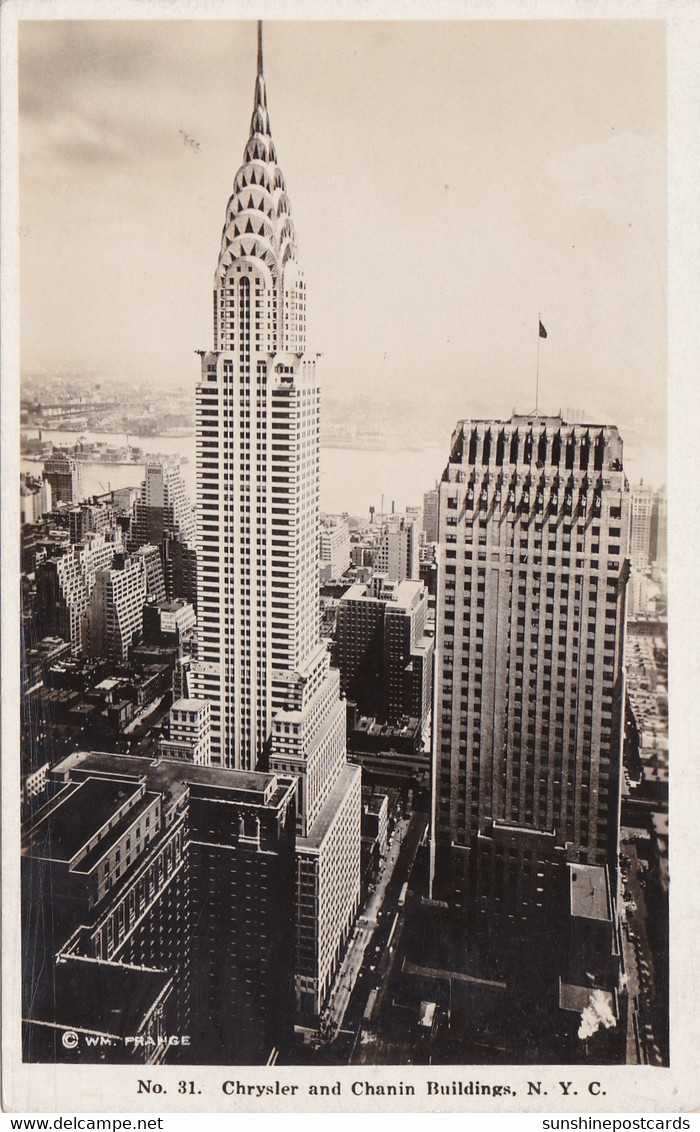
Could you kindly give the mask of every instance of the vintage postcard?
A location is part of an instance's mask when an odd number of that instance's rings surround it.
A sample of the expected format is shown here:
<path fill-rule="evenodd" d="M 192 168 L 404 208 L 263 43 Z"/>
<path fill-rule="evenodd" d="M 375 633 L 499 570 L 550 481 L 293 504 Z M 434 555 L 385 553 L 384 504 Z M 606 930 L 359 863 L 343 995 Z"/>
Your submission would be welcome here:
<path fill-rule="evenodd" d="M 700 1105 L 694 819 L 700 788 L 695 748 L 696 518 L 697 177 L 700 35 L 693 5 L 565 3 L 310 7 L 209 3 L 11 3 L 2 7 L 3 781 L 3 1104 L 10 1112 L 555 1112 L 690 1113 Z"/>

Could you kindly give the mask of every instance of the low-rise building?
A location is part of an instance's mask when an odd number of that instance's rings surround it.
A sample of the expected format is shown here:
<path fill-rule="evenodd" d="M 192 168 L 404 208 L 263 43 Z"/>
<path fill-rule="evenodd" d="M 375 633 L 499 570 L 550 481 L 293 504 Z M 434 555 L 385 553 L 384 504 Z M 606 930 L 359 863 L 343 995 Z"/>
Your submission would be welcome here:
<path fill-rule="evenodd" d="M 161 740 L 159 747 L 161 757 L 183 759 L 198 765 L 209 765 L 211 750 L 211 718 L 209 701 L 205 699 L 182 698 L 175 701 L 170 709 L 169 720 L 169 738 Z"/>

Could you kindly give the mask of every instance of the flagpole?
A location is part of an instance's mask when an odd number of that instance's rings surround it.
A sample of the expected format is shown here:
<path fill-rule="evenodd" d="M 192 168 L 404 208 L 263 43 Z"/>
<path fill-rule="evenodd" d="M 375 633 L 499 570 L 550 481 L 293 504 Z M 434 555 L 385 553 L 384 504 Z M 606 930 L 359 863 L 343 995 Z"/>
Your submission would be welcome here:
<path fill-rule="evenodd" d="M 541 312 L 538 312 L 538 331 L 537 340 L 538 344 L 537 355 L 536 382 L 536 396 L 535 415 L 539 415 L 539 374 L 540 352 L 540 340 L 541 336 L 540 332 L 541 320 Z"/>

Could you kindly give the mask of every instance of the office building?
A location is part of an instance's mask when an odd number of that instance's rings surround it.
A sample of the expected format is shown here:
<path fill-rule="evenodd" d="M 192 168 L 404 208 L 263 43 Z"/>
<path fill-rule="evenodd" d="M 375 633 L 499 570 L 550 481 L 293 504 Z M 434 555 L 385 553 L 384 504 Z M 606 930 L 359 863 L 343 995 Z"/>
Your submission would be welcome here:
<path fill-rule="evenodd" d="M 390 582 L 401 582 L 407 579 L 414 580 L 418 578 L 419 568 L 420 535 L 418 522 L 404 516 L 393 514 L 382 520 L 380 537 L 374 559 L 374 568 L 377 573 L 385 575 Z"/>
<path fill-rule="evenodd" d="M 44 477 L 50 485 L 53 504 L 60 502 L 71 504 L 79 502 L 83 498 L 82 479 L 82 466 L 80 462 L 63 452 L 56 451 L 44 462 Z"/>
<path fill-rule="evenodd" d="M 318 642 L 318 532 L 320 393 L 315 374 L 315 358 L 305 355 L 306 294 L 285 185 L 270 132 L 265 85 L 260 57 L 249 138 L 228 205 L 214 285 L 214 351 L 203 353 L 201 378 L 196 395 L 198 526 L 199 530 L 200 691 L 212 700 L 212 760 L 222 765 L 245 768 L 256 766 L 271 733 L 277 675 L 299 668 Z"/>
<path fill-rule="evenodd" d="M 143 643 L 179 650 L 186 640 L 191 639 L 196 627 L 196 619 L 193 607 L 183 600 L 166 601 L 145 604 L 143 612 Z"/>
<path fill-rule="evenodd" d="M 428 593 L 422 582 L 409 580 L 396 583 L 377 573 L 366 583 L 354 583 L 338 602 L 336 629 L 336 649 L 342 692 L 355 702 L 361 714 L 387 721 L 407 716 L 417 719 L 423 725 L 431 708 L 432 692 L 432 665 L 434 640 L 426 631 Z"/>
<path fill-rule="evenodd" d="M 89 1061 L 105 1054 L 85 1037 L 102 1034 L 112 1038 L 108 1060 L 181 1060 L 194 1063 L 266 1063 L 274 1049 L 283 1050 L 291 1044 L 293 1001 L 295 782 L 275 775 L 224 771 L 174 760 L 79 752 L 67 758 L 51 772 L 59 791 L 27 825 L 22 842 L 23 913 L 26 947 L 23 994 L 24 1059 Z M 60 1041 L 66 1028 L 81 1034 L 76 1050 Z M 163 1044 L 164 1034 L 188 1037 L 186 1049 Z"/>
<path fill-rule="evenodd" d="M 173 703 L 169 715 L 169 738 L 160 740 L 159 753 L 163 758 L 183 759 L 194 764 L 206 766 L 210 764 L 210 702 L 204 698 L 192 699 L 180 698 Z"/>
<path fill-rule="evenodd" d="M 350 533 L 346 517 L 340 515 L 322 515 L 321 519 L 320 534 L 320 565 L 322 581 L 339 579 L 346 572 L 350 564 Z"/>
<path fill-rule="evenodd" d="M 667 566 L 668 554 L 668 503 L 666 489 L 662 488 L 655 493 L 651 524 L 650 539 L 650 555 L 652 561 L 662 567 Z"/>
<path fill-rule="evenodd" d="M 116 556 L 111 566 L 97 571 L 86 614 L 86 650 L 88 655 L 104 657 L 116 663 L 127 660 L 130 648 L 140 640 L 143 626 L 143 609 L 148 588 L 143 560 L 121 554 Z"/>
<path fill-rule="evenodd" d="M 623 689 L 623 660 L 629 492 L 622 465 L 622 443 L 616 427 L 568 425 L 560 417 L 514 416 L 508 421 L 463 421 L 457 426 L 440 487 L 433 791 L 433 886 L 460 906 L 517 924 L 541 913 L 565 891 L 565 863 L 616 868 L 619 818 Z"/>
<path fill-rule="evenodd" d="M 146 586 L 146 595 L 149 600 L 156 602 L 166 602 L 166 591 L 162 560 L 158 546 L 146 544 L 131 553 L 130 557 L 141 564 Z"/>
<path fill-rule="evenodd" d="M 437 487 L 425 493 L 423 499 L 423 529 L 427 543 L 433 543 L 437 542 L 438 536 L 438 514 L 439 492 Z"/>
<path fill-rule="evenodd" d="M 346 703 L 339 696 L 339 671 L 330 667 L 330 656 L 324 643 L 319 643 L 304 670 L 287 673 L 284 706 L 274 715 L 270 770 L 298 776 L 299 794 L 297 828 L 297 887 L 298 899 L 296 988 L 299 1013 L 312 1016 L 319 1014 L 328 992 L 358 911 L 360 895 L 361 817 L 361 769 L 346 762 Z"/>
<path fill-rule="evenodd" d="M 115 510 L 113 506 L 106 502 L 95 499 L 81 501 L 70 509 L 68 515 L 70 538 L 71 543 L 77 544 L 82 542 L 89 534 L 99 531 L 106 533 L 115 529 L 117 525 Z"/>
<path fill-rule="evenodd" d="M 271 771 L 298 775 L 301 799 L 297 851 L 297 1003 L 304 1012 L 317 1012 L 333 978 L 358 907 L 360 892 L 360 772 L 345 760 L 345 705 L 339 698 L 338 673 L 331 669 L 327 647 L 320 639 L 319 560 L 320 393 L 313 356 L 305 354 L 306 293 L 285 184 L 271 136 L 259 30 L 257 71 L 250 134 L 228 204 L 214 284 L 214 351 L 202 352 L 201 375 L 196 394 L 198 550 L 198 653 L 186 680 L 189 693 L 211 700 L 211 765 L 249 770 L 268 760 Z"/>
<path fill-rule="evenodd" d="M 651 535 L 652 521 L 655 503 L 655 491 L 650 487 L 641 482 L 632 486 L 630 492 L 630 526 L 629 553 L 630 563 L 633 568 L 643 570 L 648 567 L 652 558 L 651 549 Z"/>
<path fill-rule="evenodd" d="M 130 546 L 134 549 L 150 544 L 159 547 L 164 574 L 165 594 L 169 600 L 181 598 L 191 603 L 196 610 L 197 602 L 197 574 L 196 527 L 194 511 L 188 499 L 179 460 L 158 460 L 146 464 L 146 477 L 141 487 L 140 498 L 135 502 Z"/>
<path fill-rule="evenodd" d="M 134 506 L 134 546 L 140 546 L 146 543 L 160 545 L 164 537 L 178 539 L 190 545 L 195 545 L 196 531 L 194 512 L 188 498 L 179 460 L 159 460 L 146 463 L 146 477 L 142 484 L 140 495 Z"/>
<path fill-rule="evenodd" d="M 22 525 L 35 523 L 51 510 L 52 504 L 51 486 L 48 480 L 37 481 L 25 474 L 22 478 L 20 485 L 20 521 Z"/>
<path fill-rule="evenodd" d="M 37 566 L 37 619 L 42 636 L 59 636 L 70 642 L 73 654 L 77 655 L 83 650 L 85 623 L 88 605 L 98 571 L 109 567 L 117 553 L 122 551 L 121 531 L 115 531 L 90 533 L 82 542 L 58 550 Z"/>

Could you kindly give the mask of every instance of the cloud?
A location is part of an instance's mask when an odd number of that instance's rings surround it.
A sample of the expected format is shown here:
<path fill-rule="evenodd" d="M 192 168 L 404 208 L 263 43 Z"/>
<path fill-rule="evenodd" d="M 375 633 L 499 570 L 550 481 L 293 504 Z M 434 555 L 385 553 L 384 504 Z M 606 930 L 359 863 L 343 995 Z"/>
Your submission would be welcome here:
<path fill-rule="evenodd" d="M 62 107 L 73 106 L 85 97 L 86 84 L 99 88 L 122 86 L 126 91 L 130 85 L 147 78 L 158 65 L 153 37 L 144 33 L 144 25 L 135 21 L 111 21 L 107 35 L 104 21 L 56 21 L 21 21 L 19 27 L 19 97 L 20 113 L 24 115 L 50 115 Z"/>

